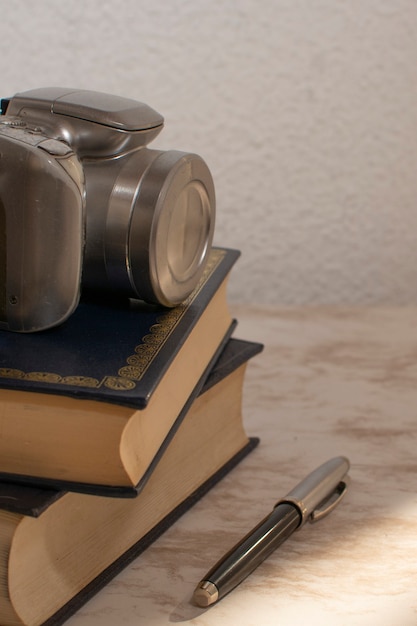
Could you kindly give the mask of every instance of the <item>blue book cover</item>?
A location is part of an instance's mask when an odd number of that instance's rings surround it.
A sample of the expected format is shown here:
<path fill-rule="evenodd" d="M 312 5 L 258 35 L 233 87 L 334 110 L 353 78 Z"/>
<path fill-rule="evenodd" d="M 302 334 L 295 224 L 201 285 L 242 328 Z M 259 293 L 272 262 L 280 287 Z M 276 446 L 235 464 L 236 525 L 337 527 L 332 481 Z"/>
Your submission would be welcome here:
<path fill-rule="evenodd" d="M 167 370 L 203 315 L 207 307 L 239 256 L 239 251 L 213 248 L 203 276 L 199 284 L 186 302 L 172 309 L 168 309 L 132 300 L 83 300 L 72 316 L 61 326 L 38 333 L 22 334 L 0 330 L 0 402 L 2 388 L 67 395 L 127 405 L 139 409 L 145 407 Z"/>

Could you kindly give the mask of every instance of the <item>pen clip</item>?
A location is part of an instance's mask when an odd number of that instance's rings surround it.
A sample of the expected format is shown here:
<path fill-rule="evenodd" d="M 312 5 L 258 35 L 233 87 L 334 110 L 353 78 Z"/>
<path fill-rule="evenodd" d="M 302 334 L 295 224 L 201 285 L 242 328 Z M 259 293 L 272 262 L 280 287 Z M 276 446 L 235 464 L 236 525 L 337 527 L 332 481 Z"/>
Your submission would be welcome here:
<path fill-rule="evenodd" d="M 339 503 L 346 493 L 349 483 L 349 478 L 347 475 L 336 487 L 329 497 L 325 498 L 312 512 L 309 517 L 309 521 L 312 523 L 319 521 L 332 512 Z"/>

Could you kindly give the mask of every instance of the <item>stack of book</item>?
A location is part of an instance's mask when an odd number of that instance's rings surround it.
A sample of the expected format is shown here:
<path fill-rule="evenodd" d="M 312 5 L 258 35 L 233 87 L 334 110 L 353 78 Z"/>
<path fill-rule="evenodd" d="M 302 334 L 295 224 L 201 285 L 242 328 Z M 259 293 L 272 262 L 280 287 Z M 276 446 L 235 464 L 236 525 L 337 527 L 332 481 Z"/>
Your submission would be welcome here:
<path fill-rule="evenodd" d="M 240 253 L 236 251 L 213 247 L 202 281 L 185 303 L 171 310 L 132 301 L 119 303 L 83 301 L 65 325 L 44 332 L 26 335 L 0 331 L 0 626 L 61 624 L 225 475 L 256 445 L 257 439 L 247 437 L 242 420 L 242 392 L 246 362 L 263 349 L 260 344 L 231 337 L 236 323 L 232 318 L 226 296 L 227 278 Z"/>

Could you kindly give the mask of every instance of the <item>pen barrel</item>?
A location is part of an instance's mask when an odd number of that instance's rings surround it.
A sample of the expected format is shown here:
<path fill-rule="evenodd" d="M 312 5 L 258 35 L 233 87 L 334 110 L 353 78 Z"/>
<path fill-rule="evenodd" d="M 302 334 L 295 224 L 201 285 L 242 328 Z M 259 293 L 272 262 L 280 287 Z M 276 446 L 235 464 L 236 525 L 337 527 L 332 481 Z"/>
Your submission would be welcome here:
<path fill-rule="evenodd" d="M 297 529 L 301 522 L 301 516 L 297 508 L 290 504 L 283 503 L 279 505 L 226 554 L 208 573 L 205 577 L 205 581 L 209 581 L 215 585 L 221 598 L 234 588 L 245 578 L 280 545 Z"/>

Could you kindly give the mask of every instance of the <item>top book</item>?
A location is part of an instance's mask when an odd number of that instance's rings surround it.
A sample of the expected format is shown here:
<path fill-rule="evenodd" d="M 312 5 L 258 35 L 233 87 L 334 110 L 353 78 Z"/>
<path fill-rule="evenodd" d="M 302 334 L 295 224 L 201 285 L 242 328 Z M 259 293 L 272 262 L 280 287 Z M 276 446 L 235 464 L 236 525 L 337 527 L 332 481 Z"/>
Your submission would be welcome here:
<path fill-rule="evenodd" d="M 238 251 L 213 247 L 204 274 L 198 286 L 185 303 L 170 310 L 133 301 L 113 303 L 83 302 L 64 325 L 41 333 L 28 335 L 0 332 L 0 411 L 2 418 L 2 431 L 0 435 L 0 479 L 57 485 L 89 491 L 89 485 L 128 490 L 138 483 L 173 426 L 199 392 L 216 358 L 232 331 L 234 325 L 227 302 L 227 278 L 239 255 Z"/>

